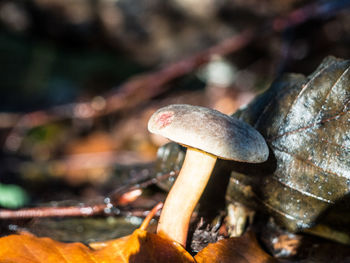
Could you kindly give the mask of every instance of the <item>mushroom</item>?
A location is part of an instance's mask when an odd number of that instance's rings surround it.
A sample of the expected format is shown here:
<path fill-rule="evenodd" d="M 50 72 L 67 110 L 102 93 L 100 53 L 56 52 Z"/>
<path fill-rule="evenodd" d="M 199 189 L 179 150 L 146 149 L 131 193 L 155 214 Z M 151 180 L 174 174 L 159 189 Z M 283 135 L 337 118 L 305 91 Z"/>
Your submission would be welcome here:
<path fill-rule="evenodd" d="M 175 183 L 171 189 L 167 197 L 161 213 L 157 229 L 157 233 L 167 237 L 179 243 L 185 247 L 188 229 L 192 213 L 209 179 L 217 159 L 218 158 L 243 162 L 258 163 L 266 161 L 268 157 L 269 151 L 265 141 L 259 132 L 246 123 L 212 109 L 202 107 L 183 104 L 174 104 L 162 108 L 155 112 L 151 117 L 148 124 L 148 128 L 150 132 L 163 136 L 188 148 L 183 165 Z"/>

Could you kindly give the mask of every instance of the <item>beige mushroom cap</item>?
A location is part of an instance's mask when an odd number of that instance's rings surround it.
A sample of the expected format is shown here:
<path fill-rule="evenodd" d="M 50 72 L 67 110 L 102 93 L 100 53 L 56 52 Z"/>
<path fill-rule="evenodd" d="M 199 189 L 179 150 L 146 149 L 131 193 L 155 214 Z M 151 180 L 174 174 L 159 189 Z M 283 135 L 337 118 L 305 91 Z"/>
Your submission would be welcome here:
<path fill-rule="evenodd" d="M 150 132 L 161 135 L 180 144 L 201 150 L 214 155 L 219 158 L 243 162 L 258 163 L 266 161 L 270 153 L 265 140 L 259 132 L 245 122 L 241 121 L 234 117 L 229 116 L 215 110 L 203 107 L 183 104 L 174 104 L 162 108 L 156 111 L 151 117 L 148 124 L 148 128 Z"/>

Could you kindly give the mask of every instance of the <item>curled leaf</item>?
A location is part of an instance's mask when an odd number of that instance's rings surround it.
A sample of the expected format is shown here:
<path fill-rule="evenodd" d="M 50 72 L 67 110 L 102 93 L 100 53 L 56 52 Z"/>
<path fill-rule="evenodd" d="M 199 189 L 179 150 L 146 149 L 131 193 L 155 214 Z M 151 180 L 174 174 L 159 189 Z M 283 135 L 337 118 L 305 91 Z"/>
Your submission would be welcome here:
<path fill-rule="evenodd" d="M 248 196 L 255 199 L 258 204 L 262 204 L 281 224 L 292 230 L 298 230 L 310 227 L 322 220 L 336 227 L 349 226 L 350 222 L 350 206 L 348 201 L 350 192 L 350 113 L 350 61 L 328 57 L 308 78 L 302 75 L 292 74 L 287 75 L 276 81 L 269 90 L 260 96 L 245 109 L 235 114 L 254 126 L 265 138 L 270 148 L 270 159 L 265 164 L 247 167 L 236 165 L 232 174 L 228 195 L 229 199 L 244 198 Z M 244 192 L 247 186 L 251 187 L 250 191 Z"/>

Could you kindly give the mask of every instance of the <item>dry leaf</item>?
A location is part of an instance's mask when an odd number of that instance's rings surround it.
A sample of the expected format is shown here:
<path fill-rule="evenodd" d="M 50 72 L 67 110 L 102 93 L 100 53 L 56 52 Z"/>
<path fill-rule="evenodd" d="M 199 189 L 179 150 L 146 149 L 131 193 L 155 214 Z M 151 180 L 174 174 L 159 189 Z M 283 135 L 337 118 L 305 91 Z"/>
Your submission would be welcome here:
<path fill-rule="evenodd" d="M 80 243 L 64 243 L 55 241 L 49 238 L 39 238 L 28 234 L 16 235 L 11 235 L 0 239 L 0 262 L 13 263 L 54 262 L 68 262 L 72 263 L 81 262 L 90 262 L 94 263 L 99 262 L 111 263 L 120 262 L 185 262 L 194 262 L 190 254 L 181 246 L 163 238 L 155 234 L 147 233 L 146 231 L 138 229 L 130 236 L 108 242 L 103 245 L 100 243 L 99 245 L 95 244 L 96 249 L 93 249 Z"/>
<path fill-rule="evenodd" d="M 235 114 L 252 125 L 263 134 L 270 147 L 270 157 L 268 163 L 248 167 L 243 165 L 235 167 L 233 172 L 228 195 L 231 199 L 243 199 L 248 196 L 253 197 L 258 204 L 262 204 L 281 224 L 292 230 L 298 230 L 309 227 L 322 218 L 327 214 L 329 224 L 337 227 L 350 225 L 350 208 L 348 200 L 350 191 L 350 118 L 349 114 L 350 104 L 350 61 L 329 57 L 324 60 L 314 73 L 307 77 L 295 74 L 289 74 L 276 81 L 269 90 L 260 96 L 245 109 Z"/>
<path fill-rule="evenodd" d="M 252 232 L 246 232 L 243 236 L 235 238 L 224 239 L 219 241 L 215 243 L 210 244 L 195 256 L 195 260 L 199 263 L 229 263 L 233 262 L 238 263 L 273 263 L 278 261 L 273 258 L 261 249 L 261 248 Z"/>
<path fill-rule="evenodd" d="M 0 262 L 12 263 L 38 263 L 43 262 L 47 263 L 64 262 L 74 263 L 83 262 L 101 263 L 130 262 L 140 263 L 147 262 L 177 262 L 182 263 L 191 262 L 195 262 L 191 255 L 180 245 L 155 234 L 149 233 L 145 230 L 151 219 L 157 211 L 162 207 L 160 203 L 148 215 L 139 229 L 135 230 L 132 235 L 106 242 L 91 243 L 89 247 L 81 243 L 64 243 L 53 240 L 49 238 L 39 238 L 35 236 L 27 234 L 17 235 L 12 235 L 0 238 Z"/>
<path fill-rule="evenodd" d="M 130 262 L 140 263 L 147 262 L 167 262 L 192 263 L 196 262 L 201 263 L 209 262 L 213 263 L 218 262 L 223 263 L 227 262 L 246 263 L 260 263 L 277 262 L 262 250 L 251 232 L 239 238 L 232 238 L 220 241 L 214 244 L 211 244 L 196 255 L 195 260 L 181 245 L 154 234 L 148 233 L 144 230 L 138 229 L 132 235 L 111 241 L 94 243 L 89 247 L 79 243 L 64 243 L 55 241 L 49 238 L 39 238 L 29 234 L 15 235 L 11 235 L 0 239 L 0 262 L 12 263 L 24 263 L 43 262 L 47 263 L 62 262 L 76 263 L 81 262 L 103 263 Z"/>
<path fill-rule="evenodd" d="M 50 263 L 61 262 L 77 263 L 82 262 L 102 263 L 129 262 L 141 263 L 145 262 L 172 262 L 176 263 L 215 262 L 236 262 L 259 263 L 276 262 L 261 249 L 252 233 L 249 233 L 242 237 L 225 240 L 210 245 L 202 251 L 194 258 L 179 244 L 156 234 L 149 233 L 145 230 L 151 219 L 163 204 L 158 204 L 148 215 L 139 229 L 135 230 L 132 235 L 118 239 L 105 242 L 100 242 L 92 243 L 87 246 L 81 243 L 64 243 L 53 240 L 49 238 L 39 238 L 31 234 L 13 235 L 0 238 L 0 262 L 13 263 L 34 263 L 46 262 Z"/>

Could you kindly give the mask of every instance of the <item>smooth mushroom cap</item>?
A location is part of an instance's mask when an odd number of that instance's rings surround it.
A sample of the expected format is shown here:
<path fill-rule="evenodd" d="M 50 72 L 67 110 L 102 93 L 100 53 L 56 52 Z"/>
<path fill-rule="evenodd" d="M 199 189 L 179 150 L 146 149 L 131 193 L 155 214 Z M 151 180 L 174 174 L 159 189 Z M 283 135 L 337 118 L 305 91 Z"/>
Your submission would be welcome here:
<path fill-rule="evenodd" d="M 155 112 L 151 117 L 148 124 L 148 128 L 150 132 L 161 135 L 180 144 L 198 149 L 213 154 L 219 158 L 243 162 L 258 163 L 266 161 L 270 153 L 265 140 L 259 132 L 248 124 L 234 117 L 226 115 L 218 111 L 204 107 L 181 104 L 174 104 L 162 108 Z"/>

